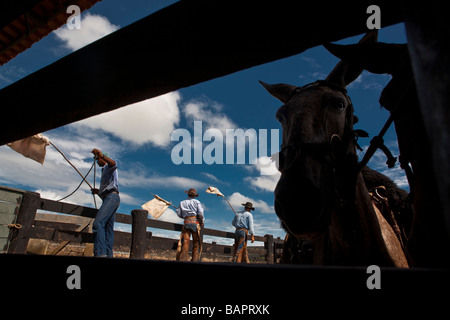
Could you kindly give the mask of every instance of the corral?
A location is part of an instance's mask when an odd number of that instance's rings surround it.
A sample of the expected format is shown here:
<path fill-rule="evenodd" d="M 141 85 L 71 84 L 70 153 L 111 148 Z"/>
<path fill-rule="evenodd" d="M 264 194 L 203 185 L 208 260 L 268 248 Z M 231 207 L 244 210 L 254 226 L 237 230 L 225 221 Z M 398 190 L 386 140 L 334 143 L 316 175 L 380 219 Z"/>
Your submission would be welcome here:
<path fill-rule="evenodd" d="M 97 209 L 46 199 L 41 199 L 39 194 L 7 187 L 0 187 L 0 197 L 1 249 L 3 253 L 29 253 L 54 255 L 58 254 L 88 256 L 92 256 L 92 246 L 93 238 L 91 225 L 97 213 Z M 150 219 L 146 210 L 133 210 L 131 214 L 116 213 L 116 223 L 131 224 L 132 233 L 120 231 L 115 231 L 115 238 L 114 249 L 116 257 L 144 258 L 168 260 L 175 260 L 175 252 L 179 240 L 152 236 L 152 232 L 146 228 L 155 228 L 181 232 L 183 225 Z M 255 241 L 265 243 L 262 247 L 249 247 L 249 256 L 250 262 L 262 263 L 276 263 L 277 255 L 277 248 L 281 249 L 282 239 L 274 239 L 272 235 L 255 236 Z M 230 262 L 232 255 L 233 247 L 229 245 L 224 245 L 213 243 L 203 243 L 202 261 L 213 262 Z M 201 235 L 234 239 L 234 233 L 204 228 Z"/>

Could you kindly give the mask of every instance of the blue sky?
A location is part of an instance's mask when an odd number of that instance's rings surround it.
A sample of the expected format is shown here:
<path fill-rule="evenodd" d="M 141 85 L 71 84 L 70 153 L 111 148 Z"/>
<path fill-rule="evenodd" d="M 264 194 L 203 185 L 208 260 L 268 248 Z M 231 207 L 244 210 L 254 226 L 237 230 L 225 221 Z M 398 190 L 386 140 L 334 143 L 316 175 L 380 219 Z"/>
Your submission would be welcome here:
<path fill-rule="evenodd" d="M 275 118 L 275 112 L 282 104 L 263 89 L 258 80 L 270 83 L 288 83 L 300 86 L 325 77 L 339 61 L 322 47 L 315 47 L 295 56 L 245 70 L 145 101 L 43 133 L 69 157 L 82 173 L 87 172 L 92 163 L 91 151 L 94 147 L 107 152 L 119 163 L 119 181 L 121 196 L 120 213 L 128 213 L 152 199 L 152 192 L 176 204 L 185 198 L 184 190 L 194 187 L 200 194 L 199 200 L 205 205 L 206 227 L 215 229 L 233 231 L 231 224 L 233 213 L 224 200 L 204 192 L 208 186 L 216 186 L 230 200 L 236 210 L 241 208 L 241 202 L 252 201 L 256 209 L 254 213 L 256 235 L 273 234 L 280 237 L 284 236 L 273 208 L 273 190 L 279 175 L 261 175 L 257 165 L 245 164 L 173 164 L 170 153 L 179 142 L 170 140 L 173 130 L 185 129 L 194 135 L 194 121 L 202 121 L 203 131 L 213 127 L 224 134 L 226 129 L 255 129 L 257 133 L 262 129 L 282 129 Z M 0 67 L 0 89 L 53 62 L 98 38 L 125 26 L 174 2 L 137 0 L 129 1 L 108 0 L 100 2 L 89 10 L 81 14 L 81 30 L 71 30 L 63 26 L 8 63 Z M 80 183 L 80 178 L 56 151 L 49 145 L 45 164 L 41 165 L 16 153 L 6 146 L 0 146 L 0 184 L 40 192 L 42 197 L 58 199 L 70 193 Z M 389 116 L 388 112 L 381 109 L 378 101 L 381 91 L 391 78 L 387 75 L 379 75 L 363 72 L 361 76 L 347 88 L 360 120 L 356 127 L 368 131 L 371 137 L 377 134 Z M 393 169 L 387 169 L 384 156 L 377 152 L 368 165 L 388 175 L 403 188 L 408 188 L 404 174 L 398 165 Z M 379 30 L 379 42 L 406 43 L 406 38 L 403 23 Z M 81 189 L 66 201 L 93 207 L 92 195 L 84 184 Z M 391 127 L 384 139 L 395 155 L 399 156 L 395 132 Z M 181 222 L 170 208 L 159 219 L 168 221 Z M 177 234 L 160 230 L 151 230 L 157 235 L 177 237 Z M 362 35 L 338 41 L 343 44 L 356 43 Z M 67 97 L 83 93 L 74 88 L 67 88 Z M 361 139 L 360 143 L 365 150 L 371 139 Z M 117 224 L 116 229 L 126 229 L 128 227 Z M 203 142 L 204 149 L 211 142 Z M 224 144 L 224 161 L 227 150 Z M 91 173 L 89 181 L 94 181 Z"/>

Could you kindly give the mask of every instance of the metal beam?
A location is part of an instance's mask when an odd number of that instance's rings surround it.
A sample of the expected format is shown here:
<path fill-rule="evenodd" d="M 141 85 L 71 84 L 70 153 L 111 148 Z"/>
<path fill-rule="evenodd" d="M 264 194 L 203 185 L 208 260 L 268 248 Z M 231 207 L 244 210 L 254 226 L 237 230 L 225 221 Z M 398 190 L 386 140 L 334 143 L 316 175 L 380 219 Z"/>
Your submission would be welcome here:
<path fill-rule="evenodd" d="M 133 103 L 241 70 L 296 54 L 317 45 L 366 32 L 367 7 L 377 2 L 382 11 L 382 25 L 386 26 L 403 21 L 400 5 L 393 1 L 360 1 L 347 5 L 337 1 L 325 4 L 319 1 L 294 1 L 280 0 L 268 2 L 254 1 L 199 0 L 195 1 L 181 1 L 117 31 L 0 90 L 0 102 L 2 106 L 2 124 L 0 128 L 0 145 Z"/>

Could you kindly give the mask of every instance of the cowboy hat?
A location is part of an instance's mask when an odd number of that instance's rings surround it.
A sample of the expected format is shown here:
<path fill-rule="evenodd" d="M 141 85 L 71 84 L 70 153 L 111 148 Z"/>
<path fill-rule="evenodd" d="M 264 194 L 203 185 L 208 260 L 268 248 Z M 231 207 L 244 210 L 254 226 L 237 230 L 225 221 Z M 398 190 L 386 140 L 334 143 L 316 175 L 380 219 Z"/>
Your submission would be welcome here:
<path fill-rule="evenodd" d="M 185 191 L 183 191 L 189 195 L 187 196 L 198 197 L 199 195 L 196 190 L 197 189 L 191 188 L 189 190 Z"/>
<path fill-rule="evenodd" d="M 244 209 L 251 209 L 253 212 L 255 209 L 252 204 L 251 202 L 246 202 L 245 204 L 241 204 L 246 208 Z"/>

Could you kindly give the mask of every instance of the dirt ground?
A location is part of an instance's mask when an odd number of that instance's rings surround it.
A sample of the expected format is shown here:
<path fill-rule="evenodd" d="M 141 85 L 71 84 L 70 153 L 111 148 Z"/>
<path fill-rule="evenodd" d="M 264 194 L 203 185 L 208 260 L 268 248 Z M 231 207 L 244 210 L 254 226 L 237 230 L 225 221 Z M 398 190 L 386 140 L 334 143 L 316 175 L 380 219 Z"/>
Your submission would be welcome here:
<path fill-rule="evenodd" d="M 51 254 L 73 256 L 93 256 L 93 244 L 91 243 L 86 244 L 82 243 L 69 243 L 65 244 L 60 242 L 42 240 L 30 239 L 29 246 L 28 244 L 27 252 L 31 254 Z M 149 249 L 145 257 L 146 259 L 163 260 L 176 260 L 176 250 Z M 232 258 L 232 254 L 217 254 L 204 252 L 202 255 L 202 262 L 230 262 Z M 255 248 L 249 247 L 249 258 L 251 263 L 265 263 L 265 250 L 260 248 Z M 114 257 L 123 258 L 129 258 L 129 248 L 115 248 Z"/>

